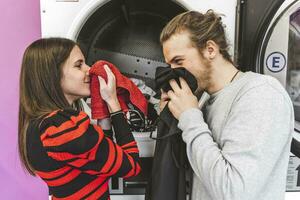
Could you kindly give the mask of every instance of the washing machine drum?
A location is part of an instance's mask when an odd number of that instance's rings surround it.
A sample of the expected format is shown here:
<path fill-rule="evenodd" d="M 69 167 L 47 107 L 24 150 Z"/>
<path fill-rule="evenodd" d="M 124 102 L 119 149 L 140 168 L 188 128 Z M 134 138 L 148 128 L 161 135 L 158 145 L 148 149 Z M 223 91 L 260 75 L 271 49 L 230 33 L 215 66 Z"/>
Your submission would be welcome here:
<path fill-rule="evenodd" d="M 166 66 L 163 56 L 161 46 L 159 42 L 159 36 L 162 29 L 170 19 L 187 10 L 174 1 L 160 0 L 129 0 L 127 1 L 115 0 L 108 2 L 102 6 L 95 12 L 90 17 L 83 26 L 78 36 L 77 40 L 86 55 L 87 63 L 91 65 L 98 60 L 106 60 L 116 65 L 122 73 L 130 77 L 143 79 L 147 85 L 153 88 L 155 68 L 158 66 Z"/>

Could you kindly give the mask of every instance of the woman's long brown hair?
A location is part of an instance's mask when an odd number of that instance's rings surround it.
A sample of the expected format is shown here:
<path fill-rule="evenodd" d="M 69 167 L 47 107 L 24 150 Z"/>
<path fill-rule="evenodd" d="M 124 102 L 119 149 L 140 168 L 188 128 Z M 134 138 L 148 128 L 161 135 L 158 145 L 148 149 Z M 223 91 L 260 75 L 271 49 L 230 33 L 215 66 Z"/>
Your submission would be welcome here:
<path fill-rule="evenodd" d="M 31 175 L 35 175 L 33 167 L 30 165 L 27 154 L 26 143 L 27 145 L 26 137 L 27 127 L 31 120 L 35 120 L 55 110 L 71 107 L 64 96 L 60 83 L 62 75 L 62 66 L 69 56 L 76 43 L 72 40 L 60 38 L 48 38 L 46 39 L 40 39 L 32 43 L 25 51 L 23 57 L 20 76 L 19 109 L 18 134 L 18 139 L 19 153 L 22 163 L 25 168 Z"/>

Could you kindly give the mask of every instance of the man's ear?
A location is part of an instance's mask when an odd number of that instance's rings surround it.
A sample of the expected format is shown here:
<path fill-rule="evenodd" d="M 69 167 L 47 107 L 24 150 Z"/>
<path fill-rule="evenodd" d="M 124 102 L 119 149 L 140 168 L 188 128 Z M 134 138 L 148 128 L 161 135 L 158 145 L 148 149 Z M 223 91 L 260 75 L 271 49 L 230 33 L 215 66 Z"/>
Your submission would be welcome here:
<path fill-rule="evenodd" d="M 204 57 L 211 61 L 216 57 L 219 52 L 219 48 L 217 44 L 212 40 L 208 40 L 206 43 L 206 47 L 204 48 L 203 53 Z"/>

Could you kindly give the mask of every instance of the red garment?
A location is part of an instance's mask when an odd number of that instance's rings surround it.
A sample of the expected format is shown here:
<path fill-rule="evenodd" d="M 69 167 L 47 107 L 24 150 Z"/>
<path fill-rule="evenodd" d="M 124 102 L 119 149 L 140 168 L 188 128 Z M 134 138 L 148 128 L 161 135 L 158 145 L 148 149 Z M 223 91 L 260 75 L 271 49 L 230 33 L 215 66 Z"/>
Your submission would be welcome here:
<path fill-rule="evenodd" d="M 121 72 L 113 64 L 106 61 L 101 60 L 94 63 L 89 72 L 90 73 L 91 81 L 90 88 L 91 86 L 91 101 L 92 119 L 101 119 L 109 117 L 109 112 L 105 101 L 101 98 L 99 87 L 100 89 L 99 81 L 97 76 L 101 76 L 107 83 L 107 75 L 104 68 L 105 63 L 109 67 L 115 76 L 116 80 L 117 93 L 118 99 L 120 103 L 121 109 L 126 112 L 128 108 L 127 104 L 130 102 L 143 112 L 147 117 L 147 106 L 148 104 L 146 99 L 142 93 L 134 83 L 128 78 L 121 74 Z"/>

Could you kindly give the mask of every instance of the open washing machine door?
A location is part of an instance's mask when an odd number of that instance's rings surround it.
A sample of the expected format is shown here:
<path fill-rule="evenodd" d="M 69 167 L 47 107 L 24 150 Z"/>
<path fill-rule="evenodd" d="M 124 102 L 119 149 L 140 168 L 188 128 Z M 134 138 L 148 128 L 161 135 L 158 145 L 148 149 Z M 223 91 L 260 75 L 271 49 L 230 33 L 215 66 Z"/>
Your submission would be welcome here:
<path fill-rule="evenodd" d="M 205 13 L 209 9 L 213 9 L 219 13 L 224 14 L 223 19 L 229 40 L 231 56 L 234 54 L 235 21 L 236 17 L 236 0 L 229 0 L 222 2 L 218 0 L 50 0 L 41 0 L 41 13 L 42 37 L 66 37 L 77 41 L 80 45 L 86 57 L 87 64 L 91 65 L 97 60 L 101 59 L 110 61 L 118 67 L 121 72 L 131 77 L 143 79 L 152 89 L 154 85 L 153 80 L 156 66 L 165 66 L 159 39 L 159 34 L 168 21 L 178 14 L 188 10 L 197 10 Z"/>
<path fill-rule="evenodd" d="M 231 43 L 230 49 L 231 55 L 233 55 L 235 44 L 236 13 L 237 0 L 228 0 L 224 1 L 214 0 L 40 0 L 41 19 L 42 31 L 42 37 L 67 37 L 76 41 L 83 27 L 87 25 L 86 23 L 94 13 L 98 12 L 99 9 L 103 11 L 108 15 L 103 15 L 101 16 L 107 19 L 112 16 L 110 12 L 106 11 L 101 7 L 111 7 L 107 10 L 114 8 L 120 10 L 116 4 L 121 5 L 122 12 L 130 11 L 137 8 L 135 5 L 139 4 L 143 7 L 149 7 L 143 11 L 151 10 L 153 7 L 159 15 L 170 18 L 174 17 L 174 14 L 186 10 L 195 10 L 205 12 L 209 9 L 212 9 L 219 13 L 224 14 L 223 21 L 226 26 L 226 30 L 230 45 Z M 114 2 L 115 8 L 111 2 Z M 117 12 L 115 9 L 113 12 Z"/>
<path fill-rule="evenodd" d="M 116 65 L 122 73 L 129 77 L 136 78 L 143 80 L 150 88 L 154 89 L 154 75 L 156 66 L 166 66 L 159 41 L 159 36 L 162 29 L 168 21 L 178 14 L 188 10 L 197 10 L 205 13 L 208 9 L 213 9 L 218 12 L 224 14 L 224 21 L 231 46 L 231 53 L 233 56 L 235 31 L 235 16 L 236 0 L 229 0 L 222 2 L 218 0 L 108 0 L 41 0 L 41 11 L 42 37 L 66 37 L 77 41 L 81 47 L 85 55 L 87 64 L 91 65 L 98 60 L 106 60 Z M 149 137 L 150 133 L 133 133 L 140 150 L 142 173 L 136 177 L 133 177 L 126 180 L 113 178 L 110 183 L 110 187 L 111 199 L 129 199 L 133 200 L 144 199 L 145 187 L 151 171 L 152 156 L 154 152 L 155 142 Z"/>
<path fill-rule="evenodd" d="M 224 14 L 223 20 L 226 25 L 226 29 L 229 40 L 231 56 L 233 55 L 234 47 L 235 28 L 236 0 L 228 0 L 224 3 L 217 0 L 113 0 L 58 0 L 54 1 L 45 0 L 41 0 L 41 11 L 42 37 L 66 37 L 77 41 L 80 45 L 85 55 L 88 64 L 91 65 L 96 61 L 101 59 L 110 61 L 117 66 L 122 73 L 130 77 L 141 79 L 149 86 L 154 89 L 154 75 L 156 66 L 166 66 L 159 41 L 159 36 L 162 29 L 170 19 L 178 14 L 188 10 L 198 10 L 205 13 L 208 9 L 213 9 L 217 12 Z"/>

